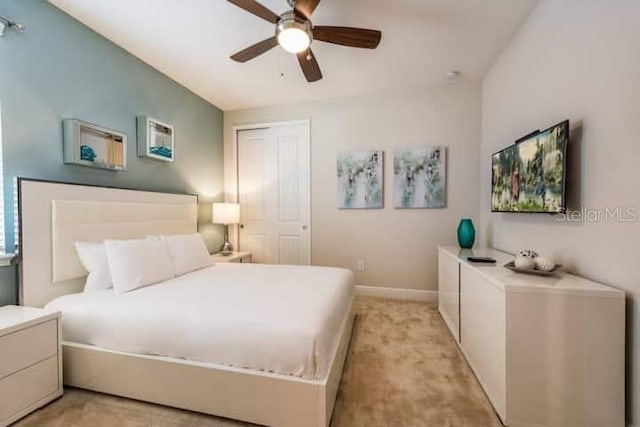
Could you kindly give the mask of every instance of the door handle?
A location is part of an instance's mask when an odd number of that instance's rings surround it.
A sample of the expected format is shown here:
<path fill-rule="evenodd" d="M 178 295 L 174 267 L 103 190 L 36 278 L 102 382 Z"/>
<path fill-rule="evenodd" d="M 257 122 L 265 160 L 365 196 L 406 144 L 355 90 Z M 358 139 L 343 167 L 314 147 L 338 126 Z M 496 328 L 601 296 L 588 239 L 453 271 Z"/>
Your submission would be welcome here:
<path fill-rule="evenodd" d="M 240 224 L 240 228 L 243 229 L 244 229 L 244 224 Z"/>
<path fill-rule="evenodd" d="M 308 227 L 307 227 L 306 223 L 305 225 L 302 225 L 302 230 L 306 231 Z"/>

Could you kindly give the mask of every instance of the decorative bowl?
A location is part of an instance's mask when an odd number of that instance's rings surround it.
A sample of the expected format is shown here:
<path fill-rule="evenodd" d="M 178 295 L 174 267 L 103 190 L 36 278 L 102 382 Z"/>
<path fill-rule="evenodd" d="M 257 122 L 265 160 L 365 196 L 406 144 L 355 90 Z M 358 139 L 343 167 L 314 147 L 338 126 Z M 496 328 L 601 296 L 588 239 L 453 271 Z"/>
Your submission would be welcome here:
<path fill-rule="evenodd" d="M 546 271 L 533 269 L 524 269 L 516 267 L 514 261 L 512 261 L 504 265 L 504 267 L 515 272 L 540 276 L 551 276 L 555 274 L 560 269 L 561 265 L 556 265 L 552 270 Z"/>

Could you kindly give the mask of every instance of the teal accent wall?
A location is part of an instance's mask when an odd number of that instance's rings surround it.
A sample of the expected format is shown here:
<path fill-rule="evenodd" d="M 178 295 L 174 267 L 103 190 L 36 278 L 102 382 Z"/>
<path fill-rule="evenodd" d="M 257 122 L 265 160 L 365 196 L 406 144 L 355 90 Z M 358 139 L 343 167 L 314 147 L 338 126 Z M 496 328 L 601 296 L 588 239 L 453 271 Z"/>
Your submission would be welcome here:
<path fill-rule="evenodd" d="M 12 265 L 13 266 L 4 266 L 0 267 L 0 306 L 11 304 L 15 304 L 18 298 L 17 294 L 16 277 L 16 267 Z"/>
<path fill-rule="evenodd" d="M 223 199 L 223 112 L 219 109 L 43 0 L 0 0 L 0 13 L 23 23 L 28 27 L 23 33 L 9 28 L 0 40 L 0 103 L 2 110 L 2 130 L 4 163 L 7 248 L 13 247 L 13 181 L 16 176 L 161 191 L 198 193 L 203 202 L 201 228 L 211 252 L 222 244 L 222 228 L 208 223 L 206 202 Z M 77 118 L 128 134 L 128 170 L 124 172 L 104 171 L 63 164 L 62 147 L 62 121 L 66 118 Z M 171 164 L 136 157 L 136 116 L 147 115 L 174 126 L 176 137 L 176 160 Z M 4 273 L 0 278 L 0 288 L 6 288 Z"/>

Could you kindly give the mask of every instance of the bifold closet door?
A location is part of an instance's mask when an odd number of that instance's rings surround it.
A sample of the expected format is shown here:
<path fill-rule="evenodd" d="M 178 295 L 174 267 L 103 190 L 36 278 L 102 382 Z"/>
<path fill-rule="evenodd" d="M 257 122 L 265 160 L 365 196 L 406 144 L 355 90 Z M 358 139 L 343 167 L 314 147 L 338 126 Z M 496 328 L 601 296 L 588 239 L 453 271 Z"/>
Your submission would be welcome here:
<path fill-rule="evenodd" d="M 252 252 L 252 262 L 275 264 L 306 265 L 310 264 L 310 217 L 309 137 L 308 124 L 291 124 L 264 128 L 238 131 L 238 179 L 239 201 L 241 206 L 240 249 Z"/>

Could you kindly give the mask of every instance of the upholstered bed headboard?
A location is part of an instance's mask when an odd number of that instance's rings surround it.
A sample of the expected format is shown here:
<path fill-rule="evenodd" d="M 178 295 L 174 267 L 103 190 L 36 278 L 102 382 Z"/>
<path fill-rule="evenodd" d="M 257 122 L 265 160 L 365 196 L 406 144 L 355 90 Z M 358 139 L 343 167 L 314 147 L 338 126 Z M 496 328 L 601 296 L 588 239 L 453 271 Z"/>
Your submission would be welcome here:
<path fill-rule="evenodd" d="M 20 304 L 30 306 L 41 307 L 56 297 L 81 291 L 87 273 L 81 265 L 75 251 L 75 241 L 99 242 L 108 239 L 134 239 L 156 234 L 184 234 L 197 232 L 197 195 L 176 194 L 25 179 L 18 179 L 20 274 Z"/>

